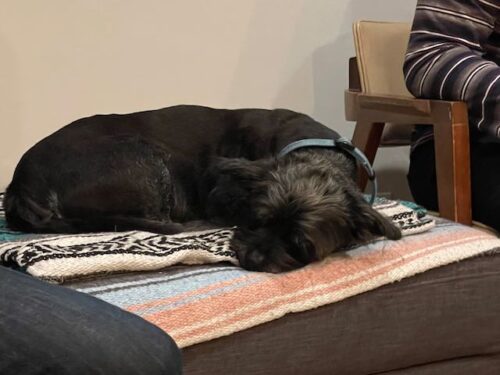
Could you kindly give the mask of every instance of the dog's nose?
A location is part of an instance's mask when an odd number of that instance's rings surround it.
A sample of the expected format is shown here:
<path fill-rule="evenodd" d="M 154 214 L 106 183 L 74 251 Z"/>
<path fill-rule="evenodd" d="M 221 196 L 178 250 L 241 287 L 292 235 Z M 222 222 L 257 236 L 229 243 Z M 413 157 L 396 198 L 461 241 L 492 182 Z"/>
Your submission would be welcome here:
<path fill-rule="evenodd" d="M 265 265 L 262 270 L 263 272 L 272 273 L 280 273 L 288 271 L 291 271 L 288 269 L 284 269 L 279 266 L 279 265 L 273 263 L 269 263 Z"/>
<path fill-rule="evenodd" d="M 246 263 L 254 267 L 251 268 L 259 269 L 261 268 L 266 259 L 265 255 L 258 251 L 254 251 L 247 252 L 245 259 Z"/>

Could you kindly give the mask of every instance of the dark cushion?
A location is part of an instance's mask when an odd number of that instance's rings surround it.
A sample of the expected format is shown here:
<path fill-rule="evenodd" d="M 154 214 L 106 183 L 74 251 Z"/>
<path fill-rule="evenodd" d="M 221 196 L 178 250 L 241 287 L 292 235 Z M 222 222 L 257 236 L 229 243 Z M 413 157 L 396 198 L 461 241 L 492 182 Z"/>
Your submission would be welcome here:
<path fill-rule="evenodd" d="M 466 374 L 500 374 L 500 253 L 481 256 L 445 266 L 318 309 L 288 315 L 275 321 L 211 341 L 189 347 L 183 350 L 186 375 L 203 374 L 330 374 L 436 374 L 443 375 Z"/>

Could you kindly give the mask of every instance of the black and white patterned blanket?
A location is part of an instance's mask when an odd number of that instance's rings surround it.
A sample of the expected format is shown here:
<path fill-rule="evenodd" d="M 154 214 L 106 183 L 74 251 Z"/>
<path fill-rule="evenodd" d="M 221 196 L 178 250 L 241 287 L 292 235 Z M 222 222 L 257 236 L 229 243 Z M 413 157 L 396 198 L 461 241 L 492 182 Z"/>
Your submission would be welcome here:
<path fill-rule="evenodd" d="M 61 235 L 37 235 L 8 231 L 4 220 L 2 204 L 3 194 L 0 194 L 0 264 L 23 270 L 36 277 L 57 282 L 78 278 L 110 273 L 157 270 L 177 264 L 205 264 L 223 262 L 238 264 L 234 251 L 229 246 L 234 231 L 229 228 L 198 232 L 183 233 L 174 235 L 164 235 L 138 231 Z M 398 202 L 378 198 L 374 208 L 390 218 L 401 228 L 403 236 L 422 232 L 434 227 L 435 222 L 421 211 L 410 208 Z"/>

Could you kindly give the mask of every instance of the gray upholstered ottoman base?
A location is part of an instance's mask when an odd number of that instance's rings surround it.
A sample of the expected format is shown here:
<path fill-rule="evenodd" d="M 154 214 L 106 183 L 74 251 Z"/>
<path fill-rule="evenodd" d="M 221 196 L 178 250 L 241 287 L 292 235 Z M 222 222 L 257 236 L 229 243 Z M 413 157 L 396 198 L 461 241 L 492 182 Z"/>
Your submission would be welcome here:
<path fill-rule="evenodd" d="M 225 337 L 189 347 L 184 350 L 185 375 L 236 374 L 240 375 L 255 374 L 308 374 L 348 375 L 367 374 L 415 375 L 428 374 L 448 375 L 461 374 L 500 374 L 500 253 L 474 258 L 439 268 L 337 303 L 301 313 L 291 314 L 277 320 Z"/>

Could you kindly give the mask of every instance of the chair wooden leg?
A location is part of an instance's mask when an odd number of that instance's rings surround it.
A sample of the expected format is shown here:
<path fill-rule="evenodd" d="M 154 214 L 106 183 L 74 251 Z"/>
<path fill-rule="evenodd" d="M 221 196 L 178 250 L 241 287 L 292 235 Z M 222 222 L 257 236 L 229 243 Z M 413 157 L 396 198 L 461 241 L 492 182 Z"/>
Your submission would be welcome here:
<path fill-rule="evenodd" d="M 380 145 L 382 135 L 385 124 L 383 123 L 375 123 L 367 121 L 359 120 L 357 121 L 353 135 L 352 142 L 358 149 L 364 152 L 371 164 L 373 164 L 377 151 Z M 366 172 L 363 168 L 358 168 L 358 185 L 363 192 L 365 188 L 368 180 Z"/>
<path fill-rule="evenodd" d="M 472 225 L 471 200 L 470 163 L 469 134 L 467 109 L 464 103 L 443 103 L 437 102 L 432 105 L 431 114 L 434 124 L 435 147 L 438 200 L 440 215 L 445 218 L 467 225 Z"/>

